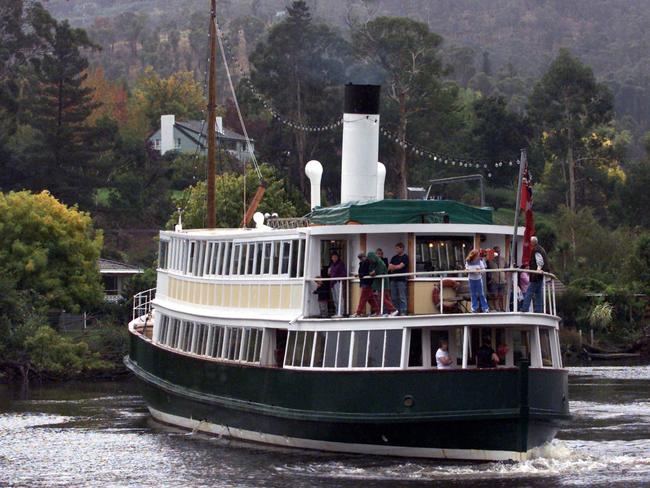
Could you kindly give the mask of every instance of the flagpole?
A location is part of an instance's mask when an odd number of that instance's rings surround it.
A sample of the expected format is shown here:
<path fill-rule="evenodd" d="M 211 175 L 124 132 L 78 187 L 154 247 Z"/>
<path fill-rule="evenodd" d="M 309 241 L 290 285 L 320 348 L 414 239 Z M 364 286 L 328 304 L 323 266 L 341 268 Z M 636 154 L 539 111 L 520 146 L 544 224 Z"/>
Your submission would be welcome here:
<path fill-rule="evenodd" d="M 521 149 L 520 162 L 518 181 L 515 212 L 513 231 L 513 236 L 511 245 L 510 260 L 510 267 L 513 268 L 516 266 L 517 242 L 517 234 L 519 219 L 521 200 L 521 196 L 523 180 L 523 177 L 527 163 L 527 157 L 526 148 Z"/>

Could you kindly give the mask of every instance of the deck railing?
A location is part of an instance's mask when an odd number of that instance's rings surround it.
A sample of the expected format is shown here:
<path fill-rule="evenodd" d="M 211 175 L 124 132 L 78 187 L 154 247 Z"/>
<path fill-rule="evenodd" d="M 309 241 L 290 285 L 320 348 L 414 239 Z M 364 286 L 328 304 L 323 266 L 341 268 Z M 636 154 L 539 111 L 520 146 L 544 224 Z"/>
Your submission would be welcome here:
<path fill-rule="evenodd" d="M 152 309 L 152 302 L 155 297 L 156 292 L 156 288 L 152 288 L 138 293 L 133 297 L 133 321 L 137 318 L 141 320 L 144 323 L 146 323 L 146 317 L 150 316 Z"/>
<path fill-rule="evenodd" d="M 421 282 L 425 280 L 432 283 L 431 296 L 436 286 L 439 293 L 438 313 L 443 314 L 450 313 L 454 314 L 471 312 L 464 304 L 471 301 L 469 288 L 465 290 L 458 290 L 460 283 L 468 282 L 470 273 L 478 273 L 487 276 L 492 273 L 505 273 L 505 279 L 502 283 L 504 287 L 502 293 L 496 295 L 488 293 L 485 288 L 486 280 L 482 279 L 485 297 L 495 304 L 499 301 L 499 312 L 509 313 L 532 312 L 557 316 L 555 284 L 557 277 L 551 273 L 540 271 L 517 268 L 500 268 L 477 271 L 470 270 L 426 271 L 367 276 L 361 277 L 365 279 L 381 279 L 381 285 L 380 294 L 377 298 L 380 309 L 379 314 L 384 315 L 384 306 L 385 278 L 405 277 L 410 281 Z M 533 295 L 529 310 L 519 310 L 521 301 L 525 295 L 520 291 L 520 276 L 523 272 L 529 275 L 529 279 L 533 275 L 541 276 L 541 291 L 537 296 Z M 349 294 L 349 287 L 352 281 L 360 280 L 359 275 L 345 277 L 331 278 L 320 277 L 306 278 L 306 282 L 343 282 L 348 285 L 348 293 L 343 294 L 345 286 L 338 287 L 338 296 L 331 297 L 338 311 L 347 302 L 348 312 L 350 312 Z M 450 286 L 454 287 L 458 293 L 454 298 L 444 297 L 444 289 Z M 529 287 L 536 286 L 531 279 Z M 449 306 L 449 302 L 455 302 L 455 306 Z M 535 303 L 536 299 L 542 303 Z"/>

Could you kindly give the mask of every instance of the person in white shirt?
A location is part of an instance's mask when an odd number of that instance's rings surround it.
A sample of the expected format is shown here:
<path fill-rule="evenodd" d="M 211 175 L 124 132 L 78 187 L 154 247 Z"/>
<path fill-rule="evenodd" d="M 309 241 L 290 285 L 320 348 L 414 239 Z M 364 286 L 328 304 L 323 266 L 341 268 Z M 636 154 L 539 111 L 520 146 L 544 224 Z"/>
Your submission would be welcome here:
<path fill-rule="evenodd" d="M 441 340 L 437 351 L 435 355 L 436 363 L 438 369 L 452 369 L 452 360 L 450 357 L 448 350 L 448 341 L 444 340 Z"/>

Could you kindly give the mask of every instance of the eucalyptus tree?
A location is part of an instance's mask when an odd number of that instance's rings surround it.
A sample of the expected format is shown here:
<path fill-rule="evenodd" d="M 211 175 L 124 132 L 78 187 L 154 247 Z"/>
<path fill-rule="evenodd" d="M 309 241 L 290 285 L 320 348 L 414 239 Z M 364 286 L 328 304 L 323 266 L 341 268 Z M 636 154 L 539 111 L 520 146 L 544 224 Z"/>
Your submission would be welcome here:
<path fill-rule="evenodd" d="M 572 212 L 576 212 L 576 152 L 584 148 L 586 143 L 585 137 L 598 126 L 610 122 L 613 118 L 613 98 L 609 89 L 602 83 L 597 82 L 591 68 L 570 54 L 568 50 L 562 49 L 547 71 L 536 85 L 529 99 L 529 115 L 536 124 L 544 143 L 563 163 L 563 174 L 568 184 L 567 204 Z"/>
<path fill-rule="evenodd" d="M 446 109 L 450 107 L 454 97 L 440 97 L 445 88 L 441 78 L 447 71 L 442 62 L 440 48 L 443 41 L 442 37 L 430 31 L 426 24 L 408 18 L 390 17 L 379 17 L 368 22 L 352 26 L 352 42 L 360 59 L 365 63 L 378 69 L 385 94 L 392 105 L 388 109 L 396 112 L 397 126 L 396 134 L 400 142 L 407 140 L 411 121 L 417 116 L 421 119 L 428 119 L 427 114 L 439 112 L 441 100 Z M 395 170 L 397 193 L 400 198 L 407 198 L 407 147 L 402 143 L 397 147 L 397 164 Z"/>

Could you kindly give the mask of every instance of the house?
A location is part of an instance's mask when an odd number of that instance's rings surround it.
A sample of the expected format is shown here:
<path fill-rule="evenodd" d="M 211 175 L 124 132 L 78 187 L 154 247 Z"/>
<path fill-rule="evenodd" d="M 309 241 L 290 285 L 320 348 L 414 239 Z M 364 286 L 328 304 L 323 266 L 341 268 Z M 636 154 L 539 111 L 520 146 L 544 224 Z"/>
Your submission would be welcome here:
<path fill-rule="evenodd" d="M 114 303 L 124 298 L 123 293 L 125 289 L 125 284 L 129 279 L 135 275 L 142 274 L 143 270 L 134 266 L 111 260 L 100 258 L 98 265 L 104 288 L 105 301 Z"/>
<path fill-rule="evenodd" d="M 200 120 L 176 121 L 174 115 L 162 115 L 160 129 L 153 133 L 148 139 L 149 144 L 162 155 L 170 151 L 177 151 L 188 154 L 207 154 L 207 125 L 205 121 Z M 254 141 L 249 139 L 250 149 L 247 147 L 246 138 L 242 135 L 224 127 L 222 117 L 217 117 L 216 126 L 218 147 L 223 149 L 240 161 L 245 162 L 250 160 L 250 151 L 254 151 Z"/>

